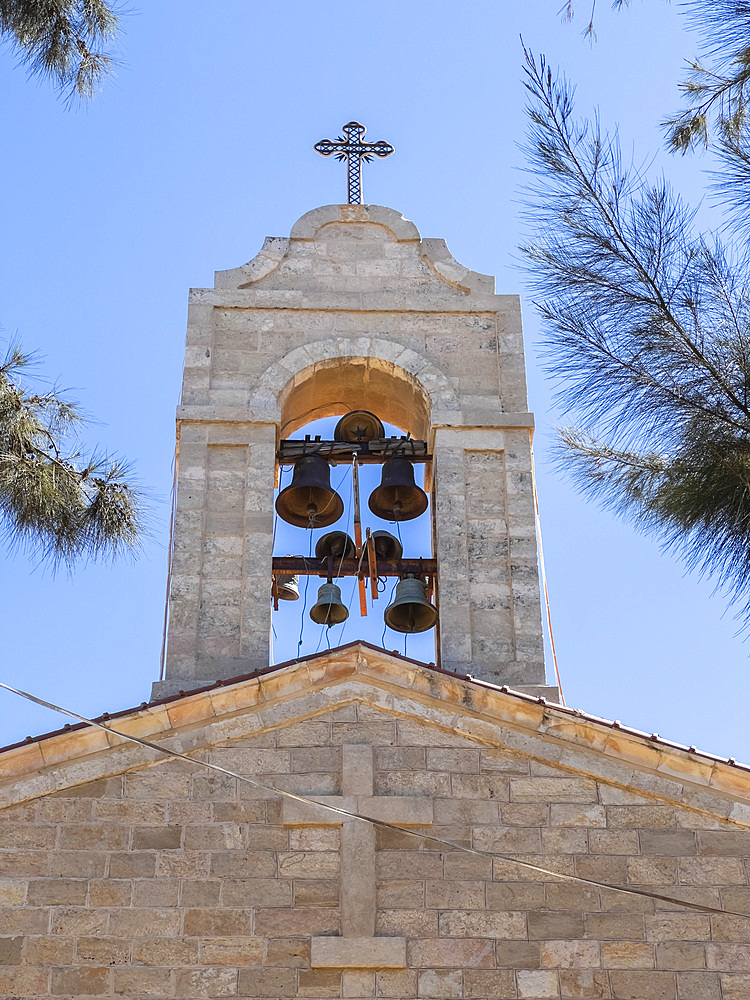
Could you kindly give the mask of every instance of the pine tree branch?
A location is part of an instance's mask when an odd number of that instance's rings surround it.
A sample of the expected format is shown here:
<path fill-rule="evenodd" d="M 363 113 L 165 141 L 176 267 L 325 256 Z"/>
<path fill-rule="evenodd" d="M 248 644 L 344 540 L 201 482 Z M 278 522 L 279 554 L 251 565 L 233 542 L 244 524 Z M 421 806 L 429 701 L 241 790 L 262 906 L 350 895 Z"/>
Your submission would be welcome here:
<path fill-rule="evenodd" d="M 622 253 L 641 282 L 650 289 L 655 304 L 675 330 L 698 364 L 706 368 L 713 378 L 718 382 L 737 408 L 750 420 L 750 411 L 700 349 L 693 342 L 672 310 L 661 288 L 644 264 L 622 230 L 615 207 L 619 202 L 615 196 L 610 204 L 604 201 L 594 180 L 598 164 L 594 163 L 590 172 L 584 168 L 571 141 L 566 119 L 567 115 L 560 115 L 560 108 L 569 108 L 569 102 L 561 99 L 561 92 L 548 67 L 545 77 L 545 64 L 543 58 L 538 68 L 531 52 L 524 47 L 526 81 L 525 87 L 535 99 L 541 102 L 548 116 L 547 120 L 556 140 L 574 168 L 580 183 L 619 246 Z"/>
<path fill-rule="evenodd" d="M 114 41 L 118 35 L 120 13 L 114 5 L 103 0 L 0 0 L 0 37 L 10 42 L 28 67 L 29 75 L 50 78 L 69 101 L 75 97 L 92 97 L 103 79 L 114 68 L 114 60 L 103 48 Z"/>
<path fill-rule="evenodd" d="M 662 538 L 665 545 L 681 554 L 689 567 L 714 574 L 743 605 L 750 626 L 750 268 L 745 252 L 732 257 L 718 240 L 693 235 L 693 215 L 663 182 L 649 185 L 642 171 L 623 169 L 617 141 L 601 134 L 597 123 L 575 123 L 571 89 L 527 53 L 526 86 L 531 96 L 529 154 L 535 178 L 528 201 L 534 234 L 523 250 L 530 264 L 546 332 L 549 369 L 558 380 L 558 399 L 591 429 L 563 431 L 560 460 L 582 490 Z"/>
<path fill-rule="evenodd" d="M 12 548 L 20 548 L 56 567 L 62 563 L 70 568 L 82 558 L 111 558 L 127 551 L 134 552 L 140 547 L 145 530 L 143 499 L 129 478 L 128 468 L 120 461 L 95 453 L 82 460 L 75 436 L 71 437 L 82 422 L 76 407 L 53 391 L 42 396 L 28 393 L 17 378 L 32 360 L 14 346 L 0 368 L 0 533 Z"/>

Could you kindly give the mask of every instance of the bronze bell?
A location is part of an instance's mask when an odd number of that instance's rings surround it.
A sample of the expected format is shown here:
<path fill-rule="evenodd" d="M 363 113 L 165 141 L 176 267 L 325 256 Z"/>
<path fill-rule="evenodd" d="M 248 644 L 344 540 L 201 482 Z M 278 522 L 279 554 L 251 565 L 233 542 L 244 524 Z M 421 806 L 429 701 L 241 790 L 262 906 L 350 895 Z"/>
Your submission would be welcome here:
<path fill-rule="evenodd" d="M 342 602 L 340 588 L 332 583 L 324 583 L 319 587 L 317 603 L 310 609 L 310 617 L 315 623 L 329 627 L 342 623 L 348 618 L 349 611 Z"/>
<path fill-rule="evenodd" d="M 423 490 L 415 484 L 414 471 L 411 461 L 401 458 L 391 458 L 384 463 L 380 485 L 374 490 L 369 499 L 369 508 L 377 516 L 383 519 L 393 521 L 404 521 L 413 519 L 421 515 L 427 509 L 428 499 Z"/>
<path fill-rule="evenodd" d="M 330 467 L 324 459 L 312 454 L 295 461 L 292 483 L 279 493 L 276 502 L 276 511 L 281 518 L 292 525 L 305 528 L 324 527 L 336 522 L 344 512 L 344 504 L 340 497 L 330 486 Z"/>
<path fill-rule="evenodd" d="M 403 549 L 402 544 L 398 538 L 389 532 L 384 530 L 375 530 L 372 534 L 376 555 L 378 559 L 390 562 L 394 562 L 402 559 Z"/>
<path fill-rule="evenodd" d="M 429 630 L 436 624 L 438 616 L 436 608 L 427 600 L 425 584 L 421 579 L 409 577 L 400 581 L 396 588 L 394 600 L 385 610 L 384 619 L 387 626 L 393 630 L 403 633 L 411 634 Z"/>
<path fill-rule="evenodd" d="M 384 425 L 376 415 L 366 410 L 353 410 L 341 417 L 334 430 L 334 440 L 357 443 L 380 439 L 385 437 Z"/>
<path fill-rule="evenodd" d="M 347 533 L 342 531 L 334 531 L 326 534 L 321 537 L 316 544 L 315 551 L 315 555 L 318 560 L 324 560 L 330 555 L 336 559 L 356 557 L 356 550 L 355 543 Z"/>
<path fill-rule="evenodd" d="M 295 601 L 299 599 L 299 581 L 297 575 L 280 575 L 276 577 L 276 593 L 279 600 L 290 601 Z"/>

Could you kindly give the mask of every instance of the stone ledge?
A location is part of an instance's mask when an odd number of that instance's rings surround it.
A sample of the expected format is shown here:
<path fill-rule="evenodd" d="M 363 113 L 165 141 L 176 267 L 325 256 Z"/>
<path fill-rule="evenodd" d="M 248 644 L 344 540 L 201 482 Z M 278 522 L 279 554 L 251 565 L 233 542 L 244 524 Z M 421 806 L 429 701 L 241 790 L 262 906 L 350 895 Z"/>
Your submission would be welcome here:
<path fill-rule="evenodd" d="M 333 937 L 321 936 L 311 938 L 311 968 L 406 968 L 406 939 L 399 937 Z"/>
<path fill-rule="evenodd" d="M 259 420 L 249 407 L 222 406 L 210 403 L 202 404 L 178 405 L 177 410 L 177 420 L 184 422 L 195 422 L 204 423 L 208 422 L 229 423 L 239 422 L 249 425 L 271 425 L 275 427 L 275 421 L 270 420 Z"/>

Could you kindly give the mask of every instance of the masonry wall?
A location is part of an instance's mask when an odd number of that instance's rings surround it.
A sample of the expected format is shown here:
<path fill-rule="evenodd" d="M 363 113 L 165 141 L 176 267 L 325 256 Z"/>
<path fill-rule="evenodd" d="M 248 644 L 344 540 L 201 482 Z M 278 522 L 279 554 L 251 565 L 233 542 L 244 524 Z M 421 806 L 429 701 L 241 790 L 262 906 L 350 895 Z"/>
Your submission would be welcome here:
<path fill-rule="evenodd" d="M 312 968 L 311 937 L 342 935 L 341 826 L 290 825 L 278 797 L 183 761 L 167 762 L 73 787 L 0 811 L 0 997 L 30 1000 L 43 997 L 212 998 L 510 998 L 619 998 L 623 1000 L 744 1000 L 750 993 L 750 919 L 691 911 L 671 903 L 556 879 L 522 868 L 501 856 L 513 856 L 549 869 L 749 913 L 749 828 L 716 816 L 717 797 L 665 779 L 640 775 L 638 791 L 632 790 L 632 772 L 590 754 L 591 770 L 550 764 L 542 741 L 515 736 L 512 747 L 483 745 L 432 725 L 355 702 L 309 719 L 205 751 L 211 761 L 271 785 L 305 794 L 341 793 L 344 747 L 372 748 L 375 798 L 413 796 L 429 800 L 433 813 L 429 833 L 497 855 L 476 857 L 388 830 L 376 830 L 375 886 L 357 883 L 365 907 L 373 905 L 376 937 L 406 937 L 404 968 Z"/>

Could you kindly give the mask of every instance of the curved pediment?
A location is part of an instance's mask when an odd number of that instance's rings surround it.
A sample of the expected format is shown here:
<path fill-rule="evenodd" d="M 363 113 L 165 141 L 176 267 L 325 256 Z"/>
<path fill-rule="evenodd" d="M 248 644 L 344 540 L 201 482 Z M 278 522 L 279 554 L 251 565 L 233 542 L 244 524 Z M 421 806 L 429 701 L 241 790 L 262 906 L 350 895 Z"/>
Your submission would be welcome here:
<path fill-rule="evenodd" d="M 331 205 L 313 209 L 295 222 L 289 238 L 268 237 L 258 255 L 243 266 L 216 273 L 216 288 L 238 290 L 255 288 L 337 292 L 391 292 L 397 289 L 407 294 L 411 288 L 423 297 L 431 291 L 438 296 L 464 297 L 474 294 L 493 294 L 494 278 L 469 270 L 454 259 L 443 240 L 422 238 L 416 226 L 392 208 L 370 205 Z"/>

